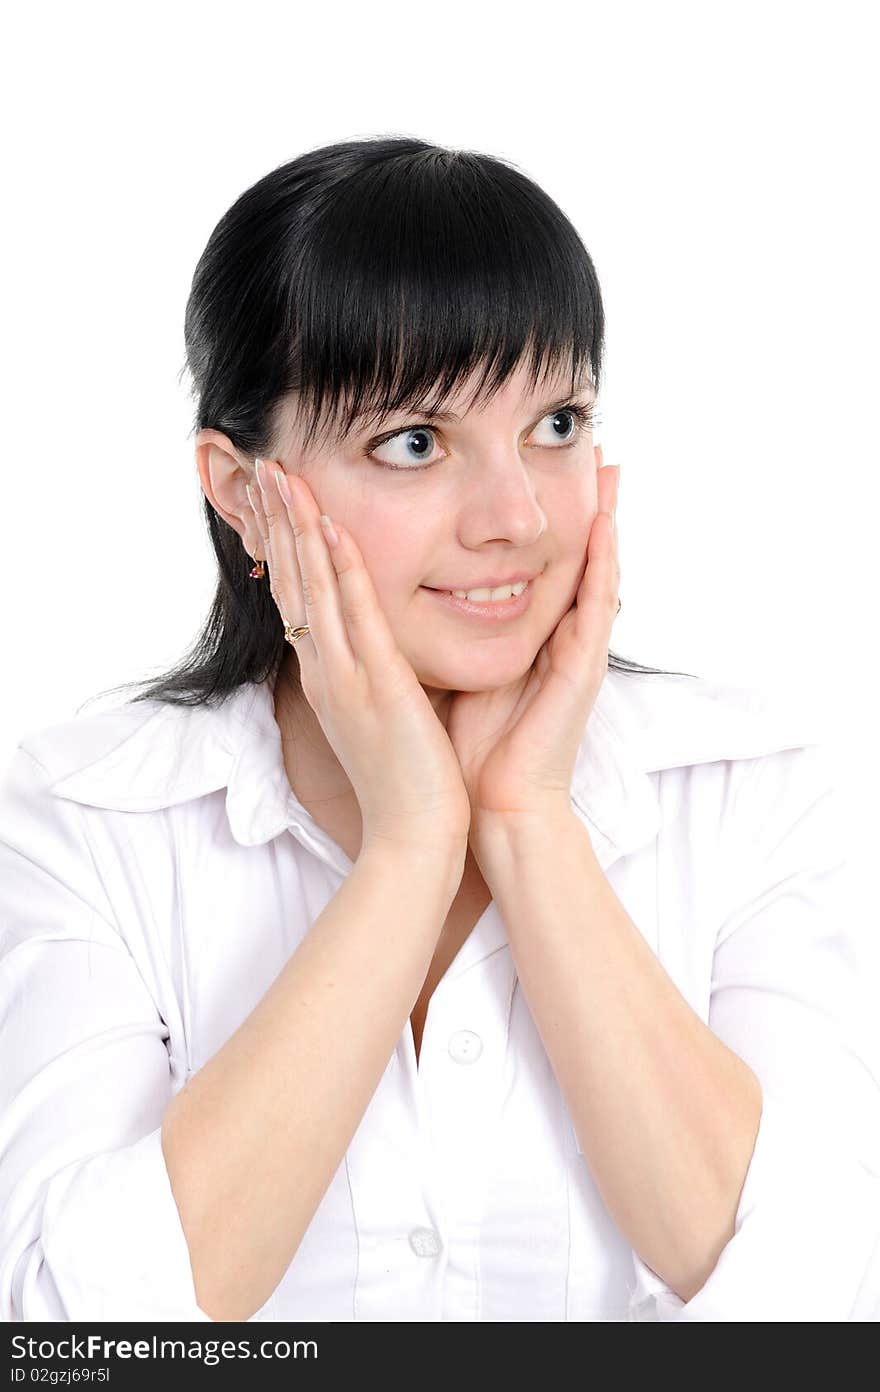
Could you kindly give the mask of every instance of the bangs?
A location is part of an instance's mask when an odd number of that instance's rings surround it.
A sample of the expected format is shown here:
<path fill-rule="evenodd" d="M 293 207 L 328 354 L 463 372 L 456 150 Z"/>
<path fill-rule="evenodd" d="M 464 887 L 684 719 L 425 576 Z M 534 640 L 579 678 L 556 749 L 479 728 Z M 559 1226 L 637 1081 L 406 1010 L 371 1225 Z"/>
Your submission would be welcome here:
<path fill-rule="evenodd" d="M 605 316 L 593 262 L 577 232 L 553 200 L 514 167 L 492 157 L 429 147 L 350 173 L 305 217 L 294 287 L 286 315 L 289 355 L 287 387 L 296 397 L 296 417 L 306 448 L 317 438 L 338 441 L 396 411 L 442 412 L 478 373 L 467 408 L 486 401 L 525 363 L 533 392 L 545 380 L 562 378 L 572 394 L 590 387 L 599 392 Z"/>

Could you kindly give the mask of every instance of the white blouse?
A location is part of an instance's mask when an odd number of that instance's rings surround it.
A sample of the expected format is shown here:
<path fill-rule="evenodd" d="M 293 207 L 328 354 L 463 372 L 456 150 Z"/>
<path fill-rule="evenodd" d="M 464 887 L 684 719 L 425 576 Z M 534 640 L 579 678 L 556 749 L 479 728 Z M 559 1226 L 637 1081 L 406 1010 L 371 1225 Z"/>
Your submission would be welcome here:
<path fill-rule="evenodd" d="M 349 1147 L 280 1283 L 252 1321 L 816 1321 L 880 1319 L 880 1066 L 874 1006 L 880 983 L 865 978 L 867 924 L 848 896 L 846 834 L 824 742 L 757 691 L 697 679 L 607 673 L 583 736 L 570 795 L 614 891 L 692 1008 L 760 1077 L 764 1108 L 731 1239 L 703 1288 L 685 1303 L 634 1253 L 603 1205 L 522 992 L 496 904 L 490 903 L 431 996 L 418 1067 L 409 1020 Z M 353 866 L 293 795 L 285 772 L 271 682 L 242 686 L 218 709 L 126 703 L 26 734 L 5 770 L 0 801 L 0 1320 L 209 1320 L 197 1304 L 188 1250 L 161 1149 L 161 1120 L 171 1098 L 246 1020 Z"/>

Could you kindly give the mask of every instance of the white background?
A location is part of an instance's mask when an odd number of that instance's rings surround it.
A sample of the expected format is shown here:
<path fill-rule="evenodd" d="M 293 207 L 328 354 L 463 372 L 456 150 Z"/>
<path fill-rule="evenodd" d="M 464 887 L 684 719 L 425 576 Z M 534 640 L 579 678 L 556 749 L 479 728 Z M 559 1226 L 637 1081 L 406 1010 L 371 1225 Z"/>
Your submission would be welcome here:
<path fill-rule="evenodd" d="M 202 523 L 183 358 L 183 312 L 194 266 L 218 218 L 245 188 L 280 163 L 332 140 L 401 133 L 504 157 L 540 183 L 575 223 L 596 263 L 607 312 L 607 375 L 598 408 L 606 461 L 621 463 L 619 522 L 623 609 L 614 627 L 612 649 L 644 663 L 784 692 L 794 715 L 819 719 L 841 763 L 863 882 L 861 909 L 876 926 L 877 740 L 878 284 L 876 6 L 866 3 L 644 3 L 420 6 L 268 4 L 21 4 L 6 22 L 2 99 L 6 208 L 2 223 L 5 566 L 0 754 L 7 756 L 25 731 L 68 719 L 82 702 L 115 683 L 157 674 L 184 652 L 213 595 L 214 564 Z"/>

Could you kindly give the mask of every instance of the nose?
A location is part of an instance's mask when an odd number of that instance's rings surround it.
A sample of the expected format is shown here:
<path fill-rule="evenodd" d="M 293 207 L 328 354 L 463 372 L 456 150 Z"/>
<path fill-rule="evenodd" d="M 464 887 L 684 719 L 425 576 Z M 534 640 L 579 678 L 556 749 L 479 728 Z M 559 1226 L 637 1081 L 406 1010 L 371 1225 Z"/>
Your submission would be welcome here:
<path fill-rule="evenodd" d="M 487 453 L 474 462 L 466 496 L 462 500 L 459 528 L 462 543 L 470 547 L 478 547 L 492 541 L 504 541 L 519 547 L 527 546 L 541 535 L 548 525 L 528 467 L 515 451 L 501 448 Z"/>

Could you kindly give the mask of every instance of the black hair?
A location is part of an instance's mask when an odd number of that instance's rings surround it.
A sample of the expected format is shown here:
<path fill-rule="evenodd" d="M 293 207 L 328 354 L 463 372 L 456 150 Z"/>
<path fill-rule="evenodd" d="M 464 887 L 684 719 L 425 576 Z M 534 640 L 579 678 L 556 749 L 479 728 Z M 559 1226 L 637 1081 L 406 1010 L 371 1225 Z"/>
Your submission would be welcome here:
<path fill-rule="evenodd" d="M 215 429 L 247 456 L 275 458 L 284 401 L 295 391 L 307 447 L 324 427 L 349 429 L 355 420 L 413 406 L 439 383 L 436 411 L 482 366 L 475 400 L 490 395 L 530 356 L 532 382 L 568 361 L 573 389 L 585 373 L 599 393 L 604 351 L 604 308 L 594 264 L 575 228 L 552 199 L 513 164 L 487 154 L 446 148 L 404 135 L 338 142 L 308 151 L 271 171 L 242 193 L 218 222 L 196 266 L 185 314 L 185 350 L 196 406 L 193 430 Z M 216 592 L 202 629 L 184 658 L 162 675 L 110 689 L 143 688 L 131 701 L 158 700 L 190 706 L 220 702 L 241 684 L 276 675 L 288 648 L 269 584 L 249 578 L 252 562 L 237 534 L 202 493 L 204 513 L 218 568 Z M 641 665 L 608 651 L 608 668 L 631 674 L 694 676 Z M 291 683 L 298 685 L 298 664 L 292 662 Z"/>

